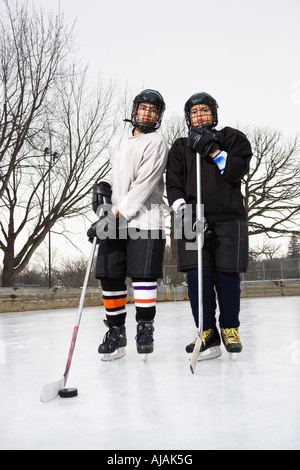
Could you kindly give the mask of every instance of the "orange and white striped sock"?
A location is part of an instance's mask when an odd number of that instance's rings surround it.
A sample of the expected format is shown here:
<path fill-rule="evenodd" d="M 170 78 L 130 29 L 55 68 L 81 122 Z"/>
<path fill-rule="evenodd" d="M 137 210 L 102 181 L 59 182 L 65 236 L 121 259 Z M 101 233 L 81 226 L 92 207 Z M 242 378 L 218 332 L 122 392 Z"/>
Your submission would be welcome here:
<path fill-rule="evenodd" d="M 105 307 L 107 320 L 109 320 L 118 326 L 125 324 L 126 314 L 127 288 L 124 285 L 122 290 L 102 290 L 104 307 Z"/>

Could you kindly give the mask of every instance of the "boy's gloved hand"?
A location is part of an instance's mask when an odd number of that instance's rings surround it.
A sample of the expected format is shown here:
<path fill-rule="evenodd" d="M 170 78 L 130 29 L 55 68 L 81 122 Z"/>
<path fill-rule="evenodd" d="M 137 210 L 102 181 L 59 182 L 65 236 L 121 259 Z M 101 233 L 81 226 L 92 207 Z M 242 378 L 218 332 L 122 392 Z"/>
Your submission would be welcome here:
<path fill-rule="evenodd" d="M 188 146 L 197 152 L 203 157 L 206 157 L 208 154 L 213 152 L 218 149 L 218 143 L 215 135 L 212 131 L 202 126 L 197 127 L 193 127 L 190 131 L 188 137 Z"/>
<path fill-rule="evenodd" d="M 102 216 L 101 216 L 97 222 L 94 222 L 87 232 L 88 237 L 90 242 L 93 242 L 93 240 L 96 235 L 99 240 L 103 240 L 107 238 L 112 239 L 117 239 L 117 233 L 118 223 L 119 219 L 115 217 L 111 210 L 109 210 Z"/>

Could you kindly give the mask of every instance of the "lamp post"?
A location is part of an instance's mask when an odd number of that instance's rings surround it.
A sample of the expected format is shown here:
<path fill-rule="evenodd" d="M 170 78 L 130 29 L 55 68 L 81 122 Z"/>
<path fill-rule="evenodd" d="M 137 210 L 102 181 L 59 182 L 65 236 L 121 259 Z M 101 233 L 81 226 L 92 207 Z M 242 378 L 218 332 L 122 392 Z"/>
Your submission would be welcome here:
<path fill-rule="evenodd" d="M 48 285 L 50 289 L 52 286 L 52 281 L 51 272 L 52 268 L 51 263 L 51 223 L 50 225 L 51 217 L 50 218 L 51 211 L 51 205 L 50 201 L 51 195 L 50 187 L 51 183 L 51 179 L 50 175 L 52 166 L 55 162 L 61 155 L 57 152 L 52 152 L 50 148 L 46 147 L 44 150 L 44 157 L 46 161 L 48 164 L 48 213 L 49 221 L 48 244 Z M 50 156 L 49 160 L 46 158 Z"/>

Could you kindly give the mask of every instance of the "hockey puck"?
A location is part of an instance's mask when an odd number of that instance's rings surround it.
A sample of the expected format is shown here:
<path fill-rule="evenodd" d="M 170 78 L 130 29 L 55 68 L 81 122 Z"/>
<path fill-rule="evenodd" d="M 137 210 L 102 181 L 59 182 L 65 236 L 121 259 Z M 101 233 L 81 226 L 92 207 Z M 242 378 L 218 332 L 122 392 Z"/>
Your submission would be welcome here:
<path fill-rule="evenodd" d="M 61 389 L 59 392 L 59 396 L 63 398 L 69 398 L 74 397 L 78 395 L 78 389 L 76 388 L 64 388 L 66 389 Z"/>

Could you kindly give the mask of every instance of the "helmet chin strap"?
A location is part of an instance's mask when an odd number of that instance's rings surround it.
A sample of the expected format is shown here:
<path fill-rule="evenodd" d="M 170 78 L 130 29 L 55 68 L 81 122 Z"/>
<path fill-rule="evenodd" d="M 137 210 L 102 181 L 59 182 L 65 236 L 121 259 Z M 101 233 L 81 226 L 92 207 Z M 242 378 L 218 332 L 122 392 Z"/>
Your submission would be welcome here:
<path fill-rule="evenodd" d="M 135 122 L 134 127 L 138 129 L 141 132 L 146 134 L 149 133 L 156 131 L 155 124 L 148 124 L 137 122 Z"/>
<path fill-rule="evenodd" d="M 132 124 L 134 128 L 136 128 L 141 132 L 146 134 L 149 133 L 153 132 L 156 130 L 155 125 L 156 127 L 156 123 L 152 124 L 139 123 L 138 121 L 134 122 L 132 120 L 128 119 L 125 119 L 122 121 L 127 122 L 128 122 Z"/>

